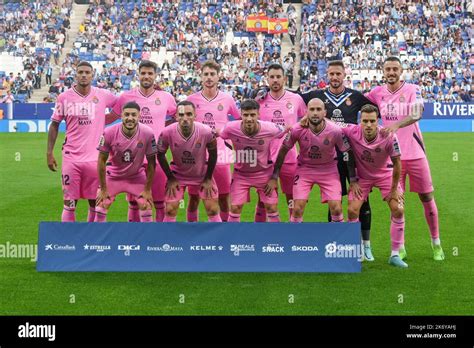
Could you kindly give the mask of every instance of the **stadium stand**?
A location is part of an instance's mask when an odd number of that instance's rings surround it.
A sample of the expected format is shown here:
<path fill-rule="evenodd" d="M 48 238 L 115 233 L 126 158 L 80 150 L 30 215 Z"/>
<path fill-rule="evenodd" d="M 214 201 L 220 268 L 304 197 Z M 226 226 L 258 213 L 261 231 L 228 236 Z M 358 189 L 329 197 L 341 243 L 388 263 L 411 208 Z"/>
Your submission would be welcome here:
<path fill-rule="evenodd" d="M 11 92 L 15 102 L 26 102 L 31 96 L 35 90 L 40 88 L 43 81 L 43 75 L 46 79 L 47 72 L 50 65 L 59 63 L 58 59 L 66 38 L 72 1 L 37 1 L 33 2 L 23 1 L 19 2 L 7 2 L 0 6 L 0 50 L 3 69 L 0 69 L 1 87 L 0 92 L 2 96 Z"/>
<path fill-rule="evenodd" d="M 356 2 L 343 0 L 337 1 L 314 1 L 305 1 L 302 10 L 302 36 L 300 41 L 302 66 L 300 70 L 302 81 L 307 83 L 310 88 L 317 85 L 325 76 L 328 58 L 342 59 L 348 68 L 348 86 L 365 91 L 382 82 L 382 62 L 387 55 L 398 55 L 401 59 L 405 70 L 404 81 L 420 84 L 422 88 L 424 100 L 452 102 L 470 101 L 472 96 L 472 81 L 474 28 L 472 18 L 472 2 L 463 0 L 419 1 L 386 1 L 382 2 L 369 0 Z"/>

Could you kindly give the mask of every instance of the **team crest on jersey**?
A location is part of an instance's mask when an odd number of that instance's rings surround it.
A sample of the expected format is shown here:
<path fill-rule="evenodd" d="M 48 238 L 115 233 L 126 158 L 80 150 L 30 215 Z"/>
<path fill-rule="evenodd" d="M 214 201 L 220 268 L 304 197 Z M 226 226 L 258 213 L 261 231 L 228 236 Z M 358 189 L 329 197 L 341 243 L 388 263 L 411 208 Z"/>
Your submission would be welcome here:
<path fill-rule="evenodd" d="M 161 105 L 161 100 L 158 98 L 156 98 L 155 101 L 155 105 Z"/>
<path fill-rule="evenodd" d="M 329 139 L 326 138 L 323 143 L 325 144 L 323 145 L 329 145 L 330 142 Z"/>
<path fill-rule="evenodd" d="M 195 147 L 196 149 L 200 149 L 202 145 L 200 144 L 202 143 L 196 143 Z"/>
<path fill-rule="evenodd" d="M 217 107 L 217 108 L 219 111 L 223 111 L 224 108 L 222 104 L 219 103 Z"/>
<path fill-rule="evenodd" d="M 403 103 L 405 102 L 405 98 L 402 94 L 399 99 L 400 102 Z"/>
<path fill-rule="evenodd" d="M 286 105 L 287 109 L 291 110 L 293 107 L 292 103 L 290 102 L 289 101 Z"/>
<path fill-rule="evenodd" d="M 137 145 L 137 148 L 143 148 L 144 145 L 142 141 L 140 139 Z"/>
<path fill-rule="evenodd" d="M 93 103 L 95 104 L 99 103 L 99 100 L 95 95 L 92 100 Z"/>
<path fill-rule="evenodd" d="M 265 143 L 263 139 L 259 140 L 258 143 L 259 145 L 263 145 Z"/>
<path fill-rule="evenodd" d="M 281 118 L 282 116 L 282 112 L 279 110 L 275 110 L 273 113 L 274 117 L 277 118 Z"/>
<path fill-rule="evenodd" d="M 346 100 L 346 104 L 347 106 L 351 106 L 352 104 L 352 102 L 350 98 L 347 98 Z"/>
<path fill-rule="evenodd" d="M 380 147 L 377 147 L 375 150 L 376 153 L 378 153 L 382 151 Z"/>

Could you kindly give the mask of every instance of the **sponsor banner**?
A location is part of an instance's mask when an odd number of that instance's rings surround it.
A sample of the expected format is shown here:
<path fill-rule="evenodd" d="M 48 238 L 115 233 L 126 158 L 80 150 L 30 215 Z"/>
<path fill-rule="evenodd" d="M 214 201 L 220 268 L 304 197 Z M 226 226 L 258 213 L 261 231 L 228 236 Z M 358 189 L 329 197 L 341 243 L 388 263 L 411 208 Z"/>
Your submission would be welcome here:
<path fill-rule="evenodd" d="M 340 223 L 304 223 L 300 224 L 280 223 L 84 223 L 41 222 L 39 228 L 37 271 L 66 271 L 70 272 L 93 271 L 116 271 L 193 272 L 361 272 L 360 224 Z"/>
<path fill-rule="evenodd" d="M 474 120 L 474 103 L 425 103 L 424 106 L 423 119 L 465 119 Z"/>
<path fill-rule="evenodd" d="M 48 132 L 50 125 L 52 121 L 48 120 L 17 120 L 0 120 L 0 133 L 4 132 L 13 133 L 44 133 Z M 59 128 L 59 132 L 65 132 L 66 128 L 65 122 L 61 122 Z"/>

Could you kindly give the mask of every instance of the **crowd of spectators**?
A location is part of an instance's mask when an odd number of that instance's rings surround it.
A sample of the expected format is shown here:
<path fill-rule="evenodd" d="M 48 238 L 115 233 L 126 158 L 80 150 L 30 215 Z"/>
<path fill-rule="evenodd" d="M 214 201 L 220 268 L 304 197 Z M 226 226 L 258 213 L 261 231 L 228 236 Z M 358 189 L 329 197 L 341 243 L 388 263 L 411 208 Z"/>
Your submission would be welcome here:
<path fill-rule="evenodd" d="M 267 1 L 260 0 L 232 1 L 148 2 L 138 0 L 137 2 L 125 2 L 111 1 L 91 4 L 87 12 L 85 21 L 81 24 L 75 46 L 69 57 L 71 62 L 84 59 L 100 63 L 96 80 L 97 85 L 117 92 L 132 88 L 138 84 L 135 74 L 140 60 L 151 58 L 153 52 L 167 51 L 169 59 L 163 59 L 160 63 L 160 86 L 181 99 L 199 88 L 198 72 L 204 60 L 213 59 L 220 63 L 222 67 L 221 84 L 225 90 L 233 93 L 237 97 L 243 97 L 246 92 L 259 83 L 265 66 L 273 62 L 285 63 L 281 55 L 281 38 L 277 35 L 252 34 L 246 31 L 246 16 L 255 13 L 264 13 L 272 17 L 286 16 L 281 0 Z M 242 40 L 229 40 L 229 32 L 236 36 Z"/>
<path fill-rule="evenodd" d="M 70 26 L 70 13 L 72 6 L 72 1 L 68 0 L 46 1 L 45 0 L 32 2 L 23 0 L 19 2 L 11 2 L 0 5 L 0 53 L 17 57 L 21 57 L 23 70 L 16 75 L 8 72 L 8 65 L 0 72 L 0 93 L 6 96 L 6 101 L 27 101 L 31 96 L 34 90 L 41 88 L 43 82 L 51 84 L 52 65 L 57 63 L 66 40 L 67 30 Z"/>
<path fill-rule="evenodd" d="M 348 79 L 347 85 L 362 90 L 367 90 L 375 85 L 383 83 L 381 76 L 382 63 L 385 57 L 395 55 L 401 58 L 405 72 L 403 80 L 421 85 L 424 100 L 453 102 L 469 101 L 472 93 L 472 75 L 471 66 L 474 66 L 474 27 L 472 17 L 473 6 L 471 0 L 412 0 L 406 1 L 388 0 L 380 1 L 370 0 L 356 1 L 346 0 L 324 1 L 304 1 L 301 18 L 302 22 L 300 43 L 302 64 L 299 72 L 303 83 L 303 88 L 311 88 L 319 85 L 325 76 L 326 60 L 335 58 L 343 60 L 348 68 L 349 75 L 356 71 L 376 71 L 375 77 L 369 76 L 359 80 Z"/>
<path fill-rule="evenodd" d="M 58 94 L 73 84 L 75 64 L 81 60 L 91 61 L 98 68 L 94 84 L 117 93 L 138 86 L 136 71 L 140 60 L 152 58 L 159 63 L 160 87 L 172 93 L 180 100 L 200 88 L 198 72 L 204 60 L 213 59 L 222 65 L 221 82 L 222 89 L 231 93 L 238 99 L 248 97 L 251 90 L 265 83 L 264 68 L 274 62 L 282 64 L 288 77 L 288 87 L 302 91 L 326 87 L 326 68 L 328 59 L 342 59 L 346 64 L 348 75 L 345 86 L 365 91 L 383 82 L 381 70 L 385 56 L 395 55 L 400 57 L 405 71 L 403 77 L 405 81 L 420 84 L 425 100 L 451 102 L 470 101 L 472 97 L 472 66 L 474 67 L 472 4 L 467 0 L 382 0 L 303 0 L 301 27 L 297 27 L 297 12 L 291 3 L 285 12 L 281 0 L 210 0 L 204 1 L 94 0 L 88 9 L 73 49 L 61 63 L 57 61 L 69 27 L 70 2 L 60 6 L 57 2 L 24 2 L 19 7 L 5 5 L 0 18 L 0 50 L 24 58 L 24 71 L 16 76 L 6 75 L 2 77 L 1 86 L 5 92 L 10 89 L 13 96 L 23 95 L 29 97 L 35 88 L 40 88 L 43 75 L 51 93 L 45 101 L 53 101 Z M 293 47 L 287 55 L 281 56 L 281 35 L 271 35 L 248 33 L 245 28 L 247 15 L 263 13 L 270 17 L 287 17 L 289 21 L 289 37 Z M 52 65 L 60 66 L 59 81 L 51 81 Z M 301 53 L 301 67 L 295 72 L 296 49 L 299 45 Z M 297 73 L 302 82 L 296 87 L 293 80 Z"/>

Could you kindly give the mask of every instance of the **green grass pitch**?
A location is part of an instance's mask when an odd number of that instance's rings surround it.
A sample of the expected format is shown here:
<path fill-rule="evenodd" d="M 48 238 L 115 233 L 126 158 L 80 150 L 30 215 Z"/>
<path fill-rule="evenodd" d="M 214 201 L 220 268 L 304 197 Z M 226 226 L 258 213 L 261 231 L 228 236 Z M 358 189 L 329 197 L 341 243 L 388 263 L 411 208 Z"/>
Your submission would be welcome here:
<path fill-rule="evenodd" d="M 472 279 L 474 262 L 473 213 L 474 133 L 426 133 L 425 138 L 431 167 L 439 213 L 442 243 L 446 254 L 445 262 L 433 262 L 428 229 L 424 217 L 422 206 L 415 194 L 408 193 L 406 199 L 406 240 L 409 269 L 396 269 L 387 264 L 389 252 L 389 212 L 378 191 L 371 195 L 373 213 L 372 242 L 376 262 L 364 263 L 361 274 L 218 273 L 37 273 L 33 262 L 28 259 L 0 258 L 0 315 L 473 315 L 474 309 Z M 61 212 L 62 202 L 59 172 L 53 173 L 47 169 L 45 157 L 46 147 L 46 134 L 0 134 L 1 148 L 1 220 L 0 243 L 37 244 L 38 225 L 39 221 L 59 221 Z M 319 204 L 319 194 L 315 189 L 305 215 L 306 221 L 326 221 L 327 207 Z M 126 217 L 126 205 L 123 196 L 117 199 L 109 214 L 109 221 L 124 221 Z M 78 208 L 77 219 L 85 221 L 87 202 L 81 201 Z M 253 204 L 246 207 L 242 215 L 244 222 L 253 220 Z M 56 160 L 60 160 L 61 135 L 56 146 Z M 287 222 L 288 214 L 281 201 L 282 220 Z M 183 209 L 177 219 L 184 221 Z"/>

